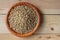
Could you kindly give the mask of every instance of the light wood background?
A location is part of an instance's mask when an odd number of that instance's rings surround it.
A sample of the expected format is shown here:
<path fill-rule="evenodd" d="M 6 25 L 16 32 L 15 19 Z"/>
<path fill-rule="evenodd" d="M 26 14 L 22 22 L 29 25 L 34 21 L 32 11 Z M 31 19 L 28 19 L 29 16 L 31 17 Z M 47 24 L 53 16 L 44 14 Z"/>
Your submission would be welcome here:
<path fill-rule="evenodd" d="M 0 0 L 0 40 L 60 40 L 60 0 Z M 28 2 L 36 6 L 42 13 L 41 14 L 41 18 L 42 22 L 40 27 L 39 28 L 35 33 L 35 34 L 29 37 L 23 38 L 20 37 L 20 38 L 13 35 L 7 30 L 5 22 L 5 18 L 6 14 L 9 9 L 14 3 L 15 3 L 20 1 L 21 2 L 25 1 L 23 2 Z"/>

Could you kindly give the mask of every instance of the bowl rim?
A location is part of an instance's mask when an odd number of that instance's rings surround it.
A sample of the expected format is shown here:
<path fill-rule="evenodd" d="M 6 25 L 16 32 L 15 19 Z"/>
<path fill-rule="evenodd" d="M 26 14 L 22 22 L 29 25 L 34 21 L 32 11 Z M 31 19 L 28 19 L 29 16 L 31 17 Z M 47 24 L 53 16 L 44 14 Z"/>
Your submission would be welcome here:
<path fill-rule="evenodd" d="M 25 2 L 18 2 L 12 6 L 11 7 L 8 11 L 6 17 L 6 24 L 9 31 L 13 34 L 19 37 L 26 37 L 32 35 L 38 28 L 40 24 L 40 15 L 37 8 L 33 5 L 31 3 Z M 16 6 L 18 6 L 19 5 L 25 5 L 31 7 L 36 13 L 36 15 L 38 19 L 38 21 L 36 25 L 32 31 L 28 33 L 22 34 L 16 32 L 11 29 L 9 24 L 8 17 L 10 13 L 11 9 L 12 9 Z"/>

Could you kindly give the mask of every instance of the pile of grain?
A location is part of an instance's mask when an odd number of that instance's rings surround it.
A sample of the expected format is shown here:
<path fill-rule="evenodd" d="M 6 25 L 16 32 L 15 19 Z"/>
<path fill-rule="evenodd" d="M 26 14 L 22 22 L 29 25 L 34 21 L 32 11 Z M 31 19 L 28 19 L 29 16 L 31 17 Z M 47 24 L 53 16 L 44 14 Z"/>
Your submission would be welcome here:
<path fill-rule="evenodd" d="M 14 9 L 12 9 L 8 18 L 10 26 L 10 28 L 12 28 L 15 32 L 23 34 L 26 33 L 31 32 L 36 25 L 37 23 L 37 18 L 35 13 L 36 13 L 33 9 L 27 6 L 23 5 L 19 6 L 14 7 Z"/>

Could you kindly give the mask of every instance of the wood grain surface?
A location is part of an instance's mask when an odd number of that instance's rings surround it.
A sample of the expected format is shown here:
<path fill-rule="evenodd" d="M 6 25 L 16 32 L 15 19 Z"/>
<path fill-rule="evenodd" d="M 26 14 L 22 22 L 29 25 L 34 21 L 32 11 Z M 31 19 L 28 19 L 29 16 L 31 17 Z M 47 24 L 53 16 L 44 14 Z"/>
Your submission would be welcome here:
<path fill-rule="evenodd" d="M 42 34 L 36 35 L 36 34 L 32 36 L 23 38 L 14 36 L 15 35 L 9 34 L 1 34 L 0 36 L 0 40 L 60 40 L 60 34 Z"/>
<path fill-rule="evenodd" d="M 0 0 L 0 40 L 60 40 L 60 0 Z M 39 9 L 41 13 L 40 12 L 41 16 L 41 24 L 37 31 L 36 30 L 35 34 L 29 37 L 23 38 L 19 37 L 21 38 L 15 36 L 12 34 L 10 34 L 10 33 L 6 27 L 5 19 L 6 17 L 7 12 L 12 5 L 16 3 L 17 2 L 28 2 L 34 5 Z"/>

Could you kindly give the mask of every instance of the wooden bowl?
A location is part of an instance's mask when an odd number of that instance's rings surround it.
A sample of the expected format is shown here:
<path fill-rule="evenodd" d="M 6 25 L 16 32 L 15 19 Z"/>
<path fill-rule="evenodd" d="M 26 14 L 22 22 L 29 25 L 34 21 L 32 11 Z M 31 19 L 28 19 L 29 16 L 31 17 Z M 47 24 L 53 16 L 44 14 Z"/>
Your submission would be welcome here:
<path fill-rule="evenodd" d="M 6 22 L 8 30 L 13 34 L 19 37 L 26 37 L 31 35 L 36 31 L 40 24 L 40 15 L 37 8 L 33 5 L 29 3 L 25 2 L 19 2 L 15 4 L 10 8 L 10 9 L 7 14 L 6 18 Z M 36 15 L 38 19 L 38 21 L 36 25 L 32 31 L 28 33 L 24 34 L 22 34 L 18 33 L 11 29 L 9 24 L 8 17 L 11 11 L 11 9 L 12 9 L 17 6 L 19 5 L 25 5 L 32 8 L 36 13 Z"/>

